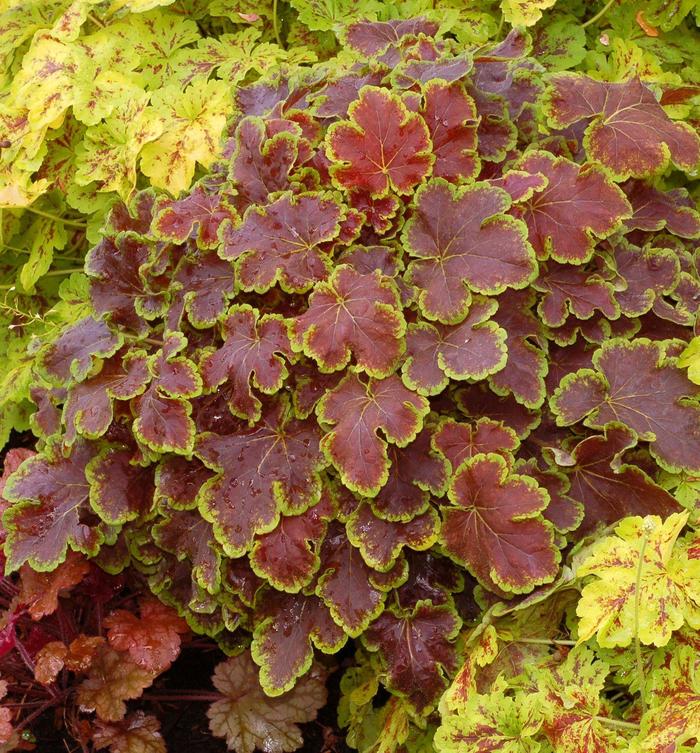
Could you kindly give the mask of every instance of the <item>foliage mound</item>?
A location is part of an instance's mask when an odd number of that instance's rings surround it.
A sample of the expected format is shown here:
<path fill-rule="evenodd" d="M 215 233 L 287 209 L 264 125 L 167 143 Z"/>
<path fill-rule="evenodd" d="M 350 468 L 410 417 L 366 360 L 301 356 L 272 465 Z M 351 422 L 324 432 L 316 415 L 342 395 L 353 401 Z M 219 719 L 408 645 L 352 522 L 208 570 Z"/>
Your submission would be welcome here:
<path fill-rule="evenodd" d="M 318 678 L 350 639 L 356 639 L 354 666 L 344 675 L 340 717 L 350 744 L 363 751 L 482 751 L 543 751 L 690 750 L 700 736 L 696 654 L 700 624 L 700 541 L 697 534 L 700 457 L 700 388 L 688 377 L 700 299 L 700 219 L 684 183 L 700 163 L 700 138 L 681 117 L 687 91 L 665 109 L 658 90 L 637 77 L 607 82 L 580 72 L 547 72 L 525 31 L 514 29 L 501 42 L 467 47 L 428 18 L 350 24 L 336 58 L 236 88 L 222 147 L 193 186 L 165 167 L 163 188 L 126 192 L 84 262 L 90 292 L 79 319 L 36 344 L 29 367 L 38 451 L 5 484 L 6 570 L 56 571 L 80 553 L 114 575 L 133 567 L 194 632 L 208 635 L 236 658 L 214 674 L 223 695 L 256 671 L 261 686 L 249 703 L 292 727 L 276 749 L 289 751 L 301 742 L 294 726 L 324 702 Z M 240 707 L 222 698 L 210 708 L 212 731 L 239 752 L 254 749 Z M 198 91 L 215 106 L 215 81 Z"/>

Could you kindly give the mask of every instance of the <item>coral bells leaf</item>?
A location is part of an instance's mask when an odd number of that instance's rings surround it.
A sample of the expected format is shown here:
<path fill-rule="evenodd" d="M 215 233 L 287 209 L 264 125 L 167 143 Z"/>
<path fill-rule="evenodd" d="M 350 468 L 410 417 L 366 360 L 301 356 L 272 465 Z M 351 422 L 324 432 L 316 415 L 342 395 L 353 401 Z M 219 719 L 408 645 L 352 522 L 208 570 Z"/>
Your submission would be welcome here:
<path fill-rule="evenodd" d="M 414 214 L 404 226 L 402 238 L 409 255 L 417 258 L 408 266 L 408 279 L 420 290 L 419 303 L 425 318 L 453 324 L 462 321 L 466 316 L 471 297 L 470 290 L 487 294 L 496 294 L 508 288 L 523 288 L 536 274 L 536 265 L 532 249 L 526 238 L 527 232 L 524 224 L 504 214 L 510 206 L 510 196 L 501 189 L 478 183 L 458 188 L 441 179 L 435 179 L 416 193 Z"/>
<path fill-rule="evenodd" d="M 430 173 L 434 159 L 428 129 L 421 116 L 410 112 L 399 98 L 388 90 L 366 85 L 360 90 L 358 99 L 349 106 L 349 120 L 334 124 L 328 129 L 327 138 L 328 155 L 332 162 L 331 173 L 338 185 L 346 189 L 357 189 L 369 192 L 373 196 L 384 196 L 390 191 L 408 195 Z"/>
<path fill-rule="evenodd" d="M 505 366 L 507 357 L 506 344 L 506 333 L 492 318 L 498 307 L 497 301 L 480 297 L 474 297 L 466 317 L 461 323 L 451 326 L 421 322 L 409 325 L 407 337 L 407 358 L 403 366 L 403 382 L 410 388 L 422 394 L 431 395 L 439 393 L 453 380 L 481 379 L 500 370 Z"/>
<path fill-rule="evenodd" d="M 327 464 L 319 448 L 320 431 L 314 420 L 300 420 L 293 417 L 288 402 L 282 398 L 268 406 L 255 426 L 227 436 L 204 434 L 198 438 L 195 451 L 207 466 L 218 474 L 203 486 L 199 498 L 199 507 L 203 516 L 213 524 L 215 535 L 229 557 L 241 556 L 252 546 L 254 535 L 269 532 L 277 526 L 280 513 L 300 513 L 319 500 L 321 492 L 319 472 Z"/>
<path fill-rule="evenodd" d="M 541 513 L 549 503 L 549 494 L 530 477 L 510 473 L 507 462 L 502 456 L 491 453 L 477 455 L 463 462 L 453 476 L 448 493 L 452 507 L 442 507 L 443 523 L 441 539 L 447 553 L 460 563 L 464 563 L 475 576 L 488 587 L 516 593 L 527 593 L 537 585 L 553 580 L 558 570 L 559 552 L 554 545 L 553 531 L 548 523 L 543 520 Z"/>
<path fill-rule="evenodd" d="M 627 646 L 637 637 L 643 644 L 665 646 L 674 632 L 686 622 L 695 629 L 700 629 L 700 559 L 690 557 L 687 548 L 677 539 L 687 520 L 688 513 L 673 513 L 664 522 L 657 516 L 627 518 L 615 527 L 615 534 L 601 539 L 594 543 L 576 573 L 582 577 L 593 575 L 597 578 L 584 587 L 577 611 L 579 618 L 579 638 L 582 642 L 595 635 L 599 644 L 604 647 Z"/>
<path fill-rule="evenodd" d="M 256 667 L 247 651 L 218 664 L 214 671 L 213 684 L 222 695 L 223 699 L 213 702 L 207 711 L 210 729 L 215 736 L 224 738 L 229 749 L 241 753 L 253 753 L 257 750 L 266 750 L 270 753 L 291 753 L 303 745 L 302 733 L 297 724 L 312 721 L 327 699 L 323 671 L 316 667 L 290 691 L 276 697 L 270 697 L 263 692 L 258 683 Z"/>
<path fill-rule="evenodd" d="M 630 177 L 641 177 L 662 171 L 671 159 L 680 169 L 691 170 L 700 163 L 700 138 L 690 125 L 670 120 L 650 89 L 637 78 L 619 83 L 608 83 L 578 74 L 561 73 L 552 78 L 548 113 L 554 127 L 563 128 L 583 120 L 588 121 L 584 143 L 588 158 L 601 162 L 619 179 Z"/>
<path fill-rule="evenodd" d="M 611 234 L 622 220 L 631 216 L 632 210 L 622 190 L 608 179 L 603 170 L 590 165 L 582 167 L 564 158 L 556 158 L 549 153 L 536 151 L 527 155 L 517 165 L 518 169 L 534 175 L 543 175 L 547 180 L 547 186 L 516 206 L 514 213 L 525 221 L 528 227 L 529 238 L 539 258 L 551 257 L 559 262 L 579 264 L 591 257 L 595 237 L 604 238 Z"/>
<path fill-rule="evenodd" d="M 352 24 L 347 30 L 346 39 L 348 45 L 355 50 L 369 56 L 375 55 L 385 49 L 390 45 L 397 44 L 404 37 L 422 34 L 429 37 L 435 36 L 439 28 L 439 24 L 422 17 L 418 17 L 410 19 L 398 19 L 385 22 L 378 22 L 364 21 Z"/>
<path fill-rule="evenodd" d="M 259 316 L 259 312 L 250 305 L 234 305 L 223 323 L 224 343 L 219 350 L 205 356 L 200 365 L 204 387 L 211 390 L 226 382 L 230 387 L 228 393 L 228 405 L 234 415 L 253 422 L 260 418 L 261 401 L 252 393 L 251 384 L 265 393 L 272 394 L 279 390 L 288 373 L 282 356 L 292 357 L 292 353 L 284 320 L 276 315 Z"/>
<path fill-rule="evenodd" d="M 308 310 L 294 320 L 291 326 L 293 347 L 316 361 L 323 372 L 330 372 L 346 367 L 353 354 L 358 370 L 379 378 L 389 375 L 394 371 L 404 350 L 405 321 L 401 310 L 398 292 L 392 280 L 377 271 L 372 274 L 360 274 L 350 267 L 340 265 L 327 282 L 318 283 L 310 296 Z"/>
<path fill-rule="evenodd" d="M 516 433 L 501 422 L 494 421 L 488 418 L 481 418 L 474 424 L 461 423 L 449 418 L 442 419 L 433 437 L 433 447 L 446 459 L 454 472 L 465 460 L 473 458 L 477 454 L 497 453 L 502 455 L 507 459 L 518 449 L 519 441 Z"/>
<path fill-rule="evenodd" d="M 350 372 L 335 388 L 327 392 L 318 404 L 316 409 L 321 423 L 333 427 L 323 438 L 322 447 L 329 460 L 336 468 L 346 486 L 367 496 L 375 496 L 388 479 L 389 461 L 387 454 L 387 442 L 376 433 L 381 430 L 388 441 L 401 447 L 406 445 L 416 437 L 422 426 L 422 422 L 429 409 L 427 400 L 405 388 L 396 374 L 382 380 L 370 379 L 364 383 L 356 373 Z"/>
<path fill-rule="evenodd" d="M 103 540 L 102 532 L 89 517 L 89 484 L 86 478 L 86 466 L 95 454 L 94 447 L 80 441 L 74 447 L 70 457 L 64 457 L 56 446 L 49 447 L 42 453 L 27 460 L 9 480 L 4 491 L 4 497 L 15 504 L 4 515 L 4 523 L 7 530 L 5 549 L 8 571 L 15 570 L 26 561 L 34 570 L 45 571 L 52 570 L 65 559 L 69 548 L 88 554 L 95 554 Z"/>
<path fill-rule="evenodd" d="M 97 720 L 96 727 L 93 737 L 93 743 L 98 751 L 109 747 L 110 753 L 166 753 L 165 742 L 160 732 L 160 724 L 157 718 L 151 715 L 147 715 L 140 711 L 136 711 L 119 722 L 107 723 Z"/>
<path fill-rule="evenodd" d="M 446 687 L 445 673 L 454 671 L 456 662 L 454 642 L 461 626 L 461 619 L 447 606 L 434 606 L 427 602 L 419 602 L 411 612 L 403 613 L 396 610 L 387 610 L 371 625 L 366 634 L 365 641 L 369 649 L 378 650 L 387 667 L 388 687 L 406 697 L 417 712 L 422 715 L 433 706 Z"/>
<path fill-rule="evenodd" d="M 641 440 L 650 442 L 650 448 L 655 457 L 665 466 L 690 470 L 700 470 L 700 407 L 687 399 L 699 394 L 698 386 L 689 381 L 684 370 L 665 356 L 663 343 L 653 342 L 641 338 L 631 342 L 623 340 L 608 340 L 593 355 L 595 370 L 583 369 L 564 377 L 550 401 L 558 423 L 567 426 L 585 418 L 586 425 L 599 429 L 611 421 L 620 422 L 635 431 Z"/>
<path fill-rule="evenodd" d="M 28 611 L 32 618 L 37 621 L 46 616 L 54 613 L 57 609 L 59 596 L 67 592 L 82 581 L 90 570 L 90 565 L 83 555 L 69 550 L 65 561 L 49 572 L 38 572 L 34 570 L 27 564 L 23 565 L 20 571 L 20 587 L 19 600 L 21 604 L 26 605 Z"/>
<path fill-rule="evenodd" d="M 168 668 L 178 655 L 180 650 L 180 635 L 188 631 L 187 625 L 173 609 L 152 598 L 148 598 L 141 601 L 139 608 L 140 618 L 127 610 L 117 610 L 104 619 L 109 644 L 118 651 L 127 652 L 134 663 L 150 672 L 159 673 Z"/>
<path fill-rule="evenodd" d="M 241 224 L 235 226 L 229 223 L 223 226 L 220 256 L 225 259 L 237 260 L 238 278 L 243 288 L 261 293 L 267 291 L 277 283 L 287 292 L 305 292 L 316 282 L 326 278 L 331 262 L 318 246 L 336 238 L 340 230 L 341 207 L 334 199 L 318 194 L 306 194 L 296 197 L 284 195 L 265 207 L 254 206 L 247 210 Z"/>

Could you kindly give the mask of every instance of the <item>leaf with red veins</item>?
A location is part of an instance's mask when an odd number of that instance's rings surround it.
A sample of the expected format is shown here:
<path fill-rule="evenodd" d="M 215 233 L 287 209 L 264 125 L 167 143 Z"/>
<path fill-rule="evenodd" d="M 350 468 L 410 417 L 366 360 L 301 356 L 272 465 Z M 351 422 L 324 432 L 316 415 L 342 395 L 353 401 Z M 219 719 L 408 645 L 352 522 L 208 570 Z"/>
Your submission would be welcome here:
<path fill-rule="evenodd" d="M 664 517 L 681 510 L 680 506 L 670 494 L 659 486 L 638 466 L 624 463 L 622 457 L 626 450 L 633 448 L 637 443 L 636 433 L 623 424 L 612 422 L 604 426 L 604 435 L 591 436 L 582 440 L 569 452 L 558 449 L 550 449 L 557 464 L 570 480 L 569 495 L 583 506 L 585 515 L 580 531 L 584 535 L 600 525 L 606 526 L 628 516 L 658 515 Z"/>
<path fill-rule="evenodd" d="M 670 249 L 661 249 L 646 247 L 641 249 L 621 241 L 614 246 L 611 255 L 614 261 L 614 268 L 622 283 L 615 292 L 615 298 L 623 314 L 628 317 L 640 316 L 651 310 L 657 300 L 661 301 L 663 296 L 673 292 L 679 281 L 680 267 L 677 253 Z"/>
<path fill-rule="evenodd" d="M 235 138 L 235 151 L 231 159 L 229 178 L 238 192 L 235 199 L 237 206 L 241 203 L 245 206 L 253 204 L 267 204 L 271 195 L 289 189 L 290 175 L 298 156 L 299 136 L 286 130 L 271 135 L 267 133 L 264 120 L 259 117 L 250 116 L 242 119 L 236 127 Z"/>
<path fill-rule="evenodd" d="M 550 79 L 551 89 L 547 108 L 550 124 L 557 128 L 565 128 L 583 120 L 587 121 L 584 145 L 588 158 L 600 162 L 619 179 L 642 177 L 661 172 L 671 160 L 678 168 L 686 171 L 694 169 L 700 161 L 700 138 L 689 124 L 671 120 L 657 101 L 652 91 L 637 78 L 618 83 L 607 83 L 580 74 L 560 73 Z"/>
<path fill-rule="evenodd" d="M 161 198 L 155 206 L 152 231 L 158 239 L 178 244 L 184 243 L 190 239 L 195 240 L 199 248 L 206 249 L 215 248 L 218 244 L 218 229 L 225 220 L 235 221 L 236 213 L 224 194 L 208 194 L 201 185 L 196 185 L 187 195 L 179 199 Z"/>
<path fill-rule="evenodd" d="M 235 279 L 234 268 L 231 262 L 220 259 L 215 252 L 207 252 L 194 257 L 183 257 L 173 277 L 173 293 L 172 300 L 167 316 L 168 330 L 175 331 L 180 328 L 183 315 L 186 311 L 190 323 L 199 329 L 210 327 L 222 318 L 226 310 L 227 301 L 235 294 Z"/>
<path fill-rule="evenodd" d="M 541 515 L 549 503 L 549 495 L 533 478 L 509 472 L 509 463 L 500 455 L 491 453 L 477 455 L 465 461 L 457 468 L 448 490 L 448 497 L 453 506 L 442 508 L 443 521 L 441 542 L 446 552 L 457 562 L 466 566 L 485 588 L 510 593 L 529 593 L 535 586 L 551 582 L 557 575 L 560 554 L 555 545 L 552 527 Z"/>
<path fill-rule="evenodd" d="M 653 342 L 644 338 L 639 338 L 633 341 L 618 339 L 606 340 L 593 356 L 594 369 L 582 369 L 565 377 L 550 399 L 550 405 L 559 426 L 568 426 L 585 419 L 585 424 L 593 428 L 602 428 L 611 421 L 620 422 L 636 432 L 640 440 L 650 442 L 651 453 L 665 469 L 672 470 L 700 471 L 700 407 L 692 399 L 700 395 L 700 387 L 689 381 L 686 370 L 678 367 L 675 360 L 666 357 L 663 342 Z"/>
<path fill-rule="evenodd" d="M 615 294 L 614 286 L 609 282 L 604 280 L 597 274 L 580 267 L 550 263 L 541 267 L 539 276 L 532 286 L 543 294 L 540 299 L 537 310 L 545 325 L 552 327 L 559 327 L 564 324 L 570 314 L 579 319 L 590 319 L 596 311 L 600 311 L 607 319 L 615 319 L 619 317 L 620 311 Z"/>
<path fill-rule="evenodd" d="M 196 583 L 210 593 L 218 592 L 221 581 L 220 569 L 221 557 L 219 548 L 214 537 L 211 525 L 195 510 L 165 509 L 157 522 L 151 529 L 154 542 L 162 549 L 176 556 L 179 561 L 187 559 L 192 568 L 192 575 Z"/>
<path fill-rule="evenodd" d="M 345 368 L 354 355 L 357 370 L 366 372 L 373 377 L 382 378 L 394 372 L 403 354 L 406 325 L 396 286 L 392 280 L 378 271 L 364 275 L 345 265 L 337 266 L 328 282 L 319 282 L 310 294 L 308 310 L 291 321 L 291 347 L 316 361 L 321 371 L 326 373 Z"/>
<path fill-rule="evenodd" d="M 306 674 L 311 666 L 315 647 L 325 653 L 336 653 L 346 643 L 347 637 L 343 631 L 333 620 L 328 609 L 318 597 L 312 595 L 294 594 L 283 594 L 269 590 L 262 598 L 256 621 L 251 648 L 252 657 L 260 667 L 259 680 L 267 695 L 277 696 L 291 689 L 299 678 Z"/>
<path fill-rule="evenodd" d="M 429 395 L 440 394 L 452 380 L 481 380 L 503 368 L 507 360 L 506 333 L 492 318 L 498 307 L 497 301 L 480 297 L 473 297 L 466 319 L 459 324 L 450 326 L 419 321 L 409 325 L 407 336 L 407 357 L 402 368 L 402 377 L 405 385 L 420 394 Z"/>
<path fill-rule="evenodd" d="M 498 422 L 488 418 L 481 418 L 473 424 L 460 423 L 450 418 L 443 418 L 440 422 L 432 440 L 433 447 L 447 460 L 451 471 L 456 471 L 464 461 L 470 459 L 479 454 L 496 453 L 508 458 L 517 451 L 520 443 L 517 435 L 514 430 Z"/>
<path fill-rule="evenodd" d="M 552 258 L 563 263 L 580 264 L 588 260 L 592 254 L 596 238 L 606 238 L 617 229 L 621 221 L 630 217 L 632 213 L 630 205 L 621 189 L 611 181 L 601 169 L 593 165 L 580 166 L 562 157 L 558 158 L 547 152 L 537 151 L 526 154 L 517 165 L 518 169 L 534 175 L 543 175 L 547 180 L 547 186 L 515 206 L 513 213 L 527 224 L 530 241 L 540 259 Z"/>
<path fill-rule="evenodd" d="M 407 522 L 388 521 L 377 516 L 368 503 L 364 503 L 355 511 L 346 524 L 348 540 L 359 549 L 366 564 L 384 573 L 392 568 L 404 547 L 420 551 L 428 549 L 436 542 L 439 528 L 439 518 L 434 508 L 430 507 Z"/>
<path fill-rule="evenodd" d="M 518 402 L 510 395 L 503 397 L 498 396 L 484 385 L 474 385 L 468 388 L 458 390 L 455 395 L 456 402 L 459 409 L 464 415 L 475 420 L 482 417 L 487 417 L 513 430 L 520 439 L 527 437 L 530 433 L 541 421 L 540 413 L 528 409 Z"/>
<path fill-rule="evenodd" d="M 667 191 L 662 191 L 641 180 L 629 180 L 622 187 L 633 209 L 633 216 L 625 222 L 625 227 L 629 230 L 639 229 L 649 233 L 665 229 L 674 235 L 685 238 L 696 238 L 700 236 L 700 215 L 694 207 L 693 201 L 686 189 L 678 188 Z"/>
<path fill-rule="evenodd" d="M 92 740 L 97 751 L 109 748 L 110 753 L 166 753 L 166 745 L 160 730 L 160 723 L 156 717 L 145 714 L 141 711 L 137 711 L 116 723 L 106 723 L 100 720 L 96 720 Z"/>
<path fill-rule="evenodd" d="M 506 333 L 507 360 L 504 367 L 497 372 L 489 376 L 489 384 L 496 393 L 503 395 L 512 394 L 516 400 L 529 408 L 539 408 L 544 401 L 546 394 L 544 379 L 548 369 L 548 359 L 542 347 L 546 342 L 540 321 L 534 315 L 531 310 L 535 297 L 531 291 L 513 291 L 500 297 L 498 301 L 498 309 L 494 315 L 494 323 L 500 326 Z"/>
<path fill-rule="evenodd" d="M 131 404 L 135 419 L 132 430 L 143 443 L 157 452 L 173 452 L 187 454 L 192 450 L 195 432 L 194 423 L 190 416 L 191 405 L 187 399 L 201 393 L 202 381 L 194 363 L 187 358 L 178 354 L 186 345 L 187 341 L 181 333 L 172 333 L 166 340 L 160 351 L 149 358 L 149 369 L 152 375 L 151 383 L 145 392 L 133 400 Z"/>
<path fill-rule="evenodd" d="M 215 535 L 228 557 L 240 557 L 251 548 L 256 534 L 268 533 L 278 526 L 280 513 L 293 514 L 301 513 L 319 500 L 321 493 L 320 472 L 327 464 L 319 447 L 320 432 L 314 419 L 301 420 L 294 418 L 288 402 L 282 398 L 267 406 L 257 424 L 227 436 L 203 434 L 198 437 L 195 453 L 218 474 L 203 486 L 199 496 L 200 513 L 213 524 Z"/>
<path fill-rule="evenodd" d="M 194 509 L 197 504 L 197 496 L 202 485 L 213 476 L 212 472 L 208 469 L 196 458 L 187 458 L 180 456 L 171 456 L 162 459 L 157 467 L 155 477 L 155 500 L 160 503 L 165 502 L 174 509 Z"/>
<path fill-rule="evenodd" d="M 142 351 L 130 351 L 124 354 L 119 353 L 104 362 L 99 373 L 82 382 L 71 384 L 63 409 L 63 417 L 66 427 L 64 442 L 68 445 L 72 445 L 79 435 L 95 440 L 106 433 L 113 420 L 115 400 L 123 401 L 132 399 L 144 391 L 150 379 L 146 353 Z"/>
<path fill-rule="evenodd" d="M 433 38 L 437 33 L 439 28 L 438 24 L 423 17 L 417 17 L 409 20 L 393 20 L 385 22 L 369 21 L 362 21 L 354 23 L 348 27 L 345 37 L 345 41 L 349 46 L 367 56 L 375 56 L 389 46 L 399 43 L 403 37 L 423 35 Z"/>
<path fill-rule="evenodd" d="M 105 721 L 118 721 L 126 715 L 126 701 L 140 697 L 144 689 L 153 683 L 154 674 L 126 658 L 123 654 L 103 646 L 94 661 L 87 677 L 77 688 L 77 701 L 81 710 L 85 712 L 95 712 L 99 718 Z"/>
<path fill-rule="evenodd" d="M 269 533 L 257 536 L 250 555 L 250 563 L 253 570 L 259 577 L 267 579 L 278 590 L 294 593 L 299 591 L 310 582 L 320 564 L 319 549 L 326 532 L 328 521 L 335 516 L 334 504 L 330 493 L 324 490 L 319 502 L 298 516 L 282 516 L 277 527 Z"/>
<path fill-rule="evenodd" d="M 416 192 L 413 214 L 404 226 L 402 241 L 410 256 L 417 257 L 407 268 L 407 281 L 419 287 L 419 307 L 426 318 L 449 324 L 459 323 L 467 315 L 472 291 L 488 294 L 497 294 L 508 288 L 524 288 L 536 275 L 536 264 L 532 248 L 526 239 L 527 229 L 523 223 L 504 213 L 510 208 L 510 196 L 504 191 L 481 182 L 457 188 L 442 179 L 434 179 Z"/>
<path fill-rule="evenodd" d="M 62 332 L 57 338 L 42 348 L 37 357 L 36 365 L 41 374 L 53 384 L 67 384 L 84 380 L 92 370 L 95 358 L 107 358 L 115 354 L 122 344 L 122 339 L 117 333 L 113 332 L 105 321 L 90 316 L 82 319 Z"/>
<path fill-rule="evenodd" d="M 477 111 L 473 100 L 466 93 L 463 86 L 459 82 L 447 83 L 443 80 L 430 80 L 424 87 L 425 106 L 422 115 L 428 126 L 435 156 L 433 175 L 454 182 L 471 179 L 479 172 L 480 163 L 476 150 L 477 140 Z"/>
<path fill-rule="evenodd" d="M 330 527 L 321 549 L 321 563 L 316 588 L 316 594 L 321 597 L 329 609 L 333 619 L 349 636 L 356 637 L 363 633 L 369 624 L 383 611 L 387 588 L 380 587 L 373 577 L 377 572 L 365 563 L 359 549 L 351 544 L 345 527 L 340 523 L 335 521 Z"/>
<path fill-rule="evenodd" d="M 386 89 L 366 85 L 360 90 L 358 99 L 349 106 L 348 120 L 332 124 L 326 134 L 327 154 L 332 163 L 330 171 L 335 182 L 343 189 L 367 191 L 373 197 L 384 197 L 391 191 L 404 195 L 412 193 L 415 187 L 429 175 L 434 161 L 428 128 L 420 115 L 410 112 L 399 97 Z"/>
<path fill-rule="evenodd" d="M 346 118 L 351 103 L 358 99 L 360 90 L 367 85 L 380 86 L 383 77 L 380 71 L 371 71 L 363 74 L 353 73 L 336 77 L 324 86 L 318 93 L 318 103 L 315 109 L 315 115 L 319 118 Z"/>
<path fill-rule="evenodd" d="M 447 487 L 447 463 L 431 447 L 432 430 L 426 427 L 421 431 L 413 442 L 402 448 L 390 446 L 388 450 L 390 465 L 388 481 L 371 501 L 372 509 L 377 516 L 390 521 L 408 521 L 427 509 L 431 495 L 443 497 Z"/>
<path fill-rule="evenodd" d="M 455 671 L 457 662 L 455 643 L 462 621 L 448 605 L 435 606 L 426 601 L 416 603 L 411 611 L 387 610 L 369 627 L 364 637 L 365 644 L 371 651 L 378 651 L 386 667 L 388 688 L 408 700 L 417 713 L 423 715 L 433 708 L 448 684 L 448 676 Z"/>
<path fill-rule="evenodd" d="M 144 467 L 132 462 L 133 450 L 128 448 L 109 447 L 102 450 L 86 467 L 85 475 L 90 485 L 90 503 L 93 509 L 105 523 L 116 525 L 120 525 L 129 521 L 149 516 L 154 504 L 154 467 Z"/>
<path fill-rule="evenodd" d="M 550 499 L 548 506 L 542 513 L 543 517 L 552 523 L 559 533 L 566 533 L 576 530 L 581 524 L 584 514 L 584 508 L 582 504 L 570 496 L 570 483 L 566 475 L 558 471 L 550 469 L 543 471 L 538 467 L 536 458 L 516 464 L 516 471 L 533 478 L 548 492 Z"/>
<path fill-rule="evenodd" d="M 89 485 L 85 475 L 86 466 L 95 454 L 93 446 L 83 442 L 77 442 L 69 458 L 65 458 L 57 446 L 47 447 L 42 453 L 27 460 L 5 485 L 4 497 L 13 504 L 4 514 L 4 526 L 7 532 L 7 539 L 5 543 L 6 571 L 11 573 L 26 562 L 36 571 L 49 571 L 65 560 L 69 548 L 90 555 L 96 554 L 104 538 L 99 525 L 95 525 L 88 502 Z"/>
<path fill-rule="evenodd" d="M 342 481 L 348 488 L 367 496 L 375 496 L 388 479 L 389 461 L 387 453 L 387 442 L 376 433 L 381 429 L 386 440 L 401 447 L 408 445 L 417 435 L 429 410 L 428 400 L 405 388 L 396 374 L 380 381 L 371 378 L 365 383 L 352 370 L 334 389 L 328 391 L 317 404 L 316 411 L 321 424 L 332 427 L 323 438 L 321 446 L 328 460 L 338 471 Z"/>
<path fill-rule="evenodd" d="M 113 649 L 127 653 L 134 663 L 149 672 L 159 674 L 169 667 L 179 654 L 182 635 L 188 632 L 187 624 L 174 610 L 152 597 L 144 597 L 139 604 L 139 617 L 127 610 L 115 610 L 102 621 L 107 630 L 108 642 Z"/>
<path fill-rule="evenodd" d="M 288 374 L 283 355 L 291 359 L 292 355 L 286 323 L 281 316 L 273 314 L 260 316 L 259 311 L 247 304 L 239 304 L 232 307 L 222 325 L 224 342 L 220 349 L 205 355 L 200 364 L 200 368 L 205 389 L 212 390 L 227 382 L 230 387 L 228 394 L 228 405 L 234 415 L 253 423 L 260 418 L 261 402 L 252 392 L 251 384 L 266 394 L 272 394 L 279 391 Z"/>
<path fill-rule="evenodd" d="M 90 565 L 83 555 L 73 551 L 69 551 L 64 562 L 58 565 L 54 570 L 47 572 L 37 572 L 25 563 L 20 570 L 20 581 L 19 602 L 26 607 L 33 620 L 38 621 L 44 617 L 54 613 L 58 607 L 58 600 L 61 595 L 68 591 L 83 580 L 90 570 Z"/>
<path fill-rule="evenodd" d="M 290 293 L 307 291 L 314 283 L 327 277 L 331 262 L 319 245 L 335 240 L 340 232 L 341 208 L 335 199 L 321 194 L 305 194 L 294 197 L 286 193 L 265 207 L 252 206 L 246 211 L 242 223 L 236 226 L 229 224 L 224 226 L 219 254 L 224 259 L 237 260 L 238 279 L 244 290 L 264 293 L 278 282 L 284 291 Z"/>

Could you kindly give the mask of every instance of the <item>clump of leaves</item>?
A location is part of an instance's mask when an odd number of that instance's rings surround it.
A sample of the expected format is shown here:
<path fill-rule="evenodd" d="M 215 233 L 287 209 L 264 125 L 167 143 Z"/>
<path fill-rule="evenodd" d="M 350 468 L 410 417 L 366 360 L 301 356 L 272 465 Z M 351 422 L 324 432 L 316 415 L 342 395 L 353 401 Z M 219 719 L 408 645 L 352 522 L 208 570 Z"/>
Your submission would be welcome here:
<path fill-rule="evenodd" d="M 239 88 L 221 157 L 190 190 L 176 196 L 148 189 L 112 210 L 103 238 L 86 256 L 92 311 L 39 346 L 32 366 L 40 452 L 16 470 L 6 486 L 7 572 L 26 566 L 50 572 L 74 550 L 117 572 L 133 566 L 190 627 L 229 648 L 232 640 L 248 639 L 262 689 L 273 699 L 295 691 L 312 698 L 314 657 L 358 639 L 358 663 L 346 681 L 343 719 L 357 748 L 369 751 L 379 738 L 408 748 L 431 744 L 429 720 L 459 666 L 457 648 L 461 628 L 497 601 L 507 611 L 537 601 L 567 578 L 561 559 L 593 531 L 631 515 L 675 516 L 697 501 L 672 492 L 700 471 L 700 394 L 679 358 L 693 335 L 700 301 L 700 218 L 679 182 L 700 163 L 700 138 L 637 77 L 611 83 L 573 72 L 546 75 L 526 34 L 514 30 L 500 43 L 468 50 L 429 19 L 354 23 L 343 34 L 345 53 L 330 62 Z M 236 728 L 226 729 L 225 702 L 211 710 L 212 727 L 238 750 L 253 744 Z M 534 734 L 527 708 L 507 701 L 509 722 Z M 217 686 L 226 696 L 231 677 L 249 676 L 251 664 L 217 673 Z M 380 685 L 390 694 L 385 705 L 376 698 Z M 483 700 L 486 715 L 499 700 Z"/>

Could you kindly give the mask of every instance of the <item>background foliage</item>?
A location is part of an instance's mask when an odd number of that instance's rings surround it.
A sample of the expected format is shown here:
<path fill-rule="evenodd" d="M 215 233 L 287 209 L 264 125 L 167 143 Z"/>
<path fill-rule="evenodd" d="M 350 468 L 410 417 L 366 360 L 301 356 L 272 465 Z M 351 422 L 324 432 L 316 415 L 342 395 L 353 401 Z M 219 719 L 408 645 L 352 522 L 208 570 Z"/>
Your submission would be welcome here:
<path fill-rule="evenodd" d="M 208 702 L 211 731 L 237 751 L 294 749 L 302 742 L 299 729 L 325 702 L 324 680 L 336 653 L 355 639 L 352 666 L 343 674 L 339 720 L 349 744 L 361 751 L 693 751 L 698 743 L 700 408 L 699 272 L 697 7 L 695 3 L 457 2 L 180 2 L 76 0 L 70 3 L 4 3 L 0 26 L 5 69 L 0 107 L 4 138 L 0 154 L 6 357 L 0 393 L 1 438 L 31 428 L 38 447 L 5 486 L 5 646 L 11 657 L 0 734 L 8 750 L 28 743 L 16 704 L 30 692 L 38 709 L 61 708 L 76 741 L 115 752 L 165 749 L 155 716 L 126 706 L 165 673 L 191 632 L 208 635 L 232 658 L 217 666 Z M 87 557 L 109 574 L 135 573 L 161 601 L 137 592 L 102 607 L 109 617 L 72 613 L 93 590 Z M 35 612 L 31 578 L 67 597 Z M 154 633 L 163 637 L 143 655 L 134 648 Z M 26 458 L 11 455 L 5 477 Z"/>

